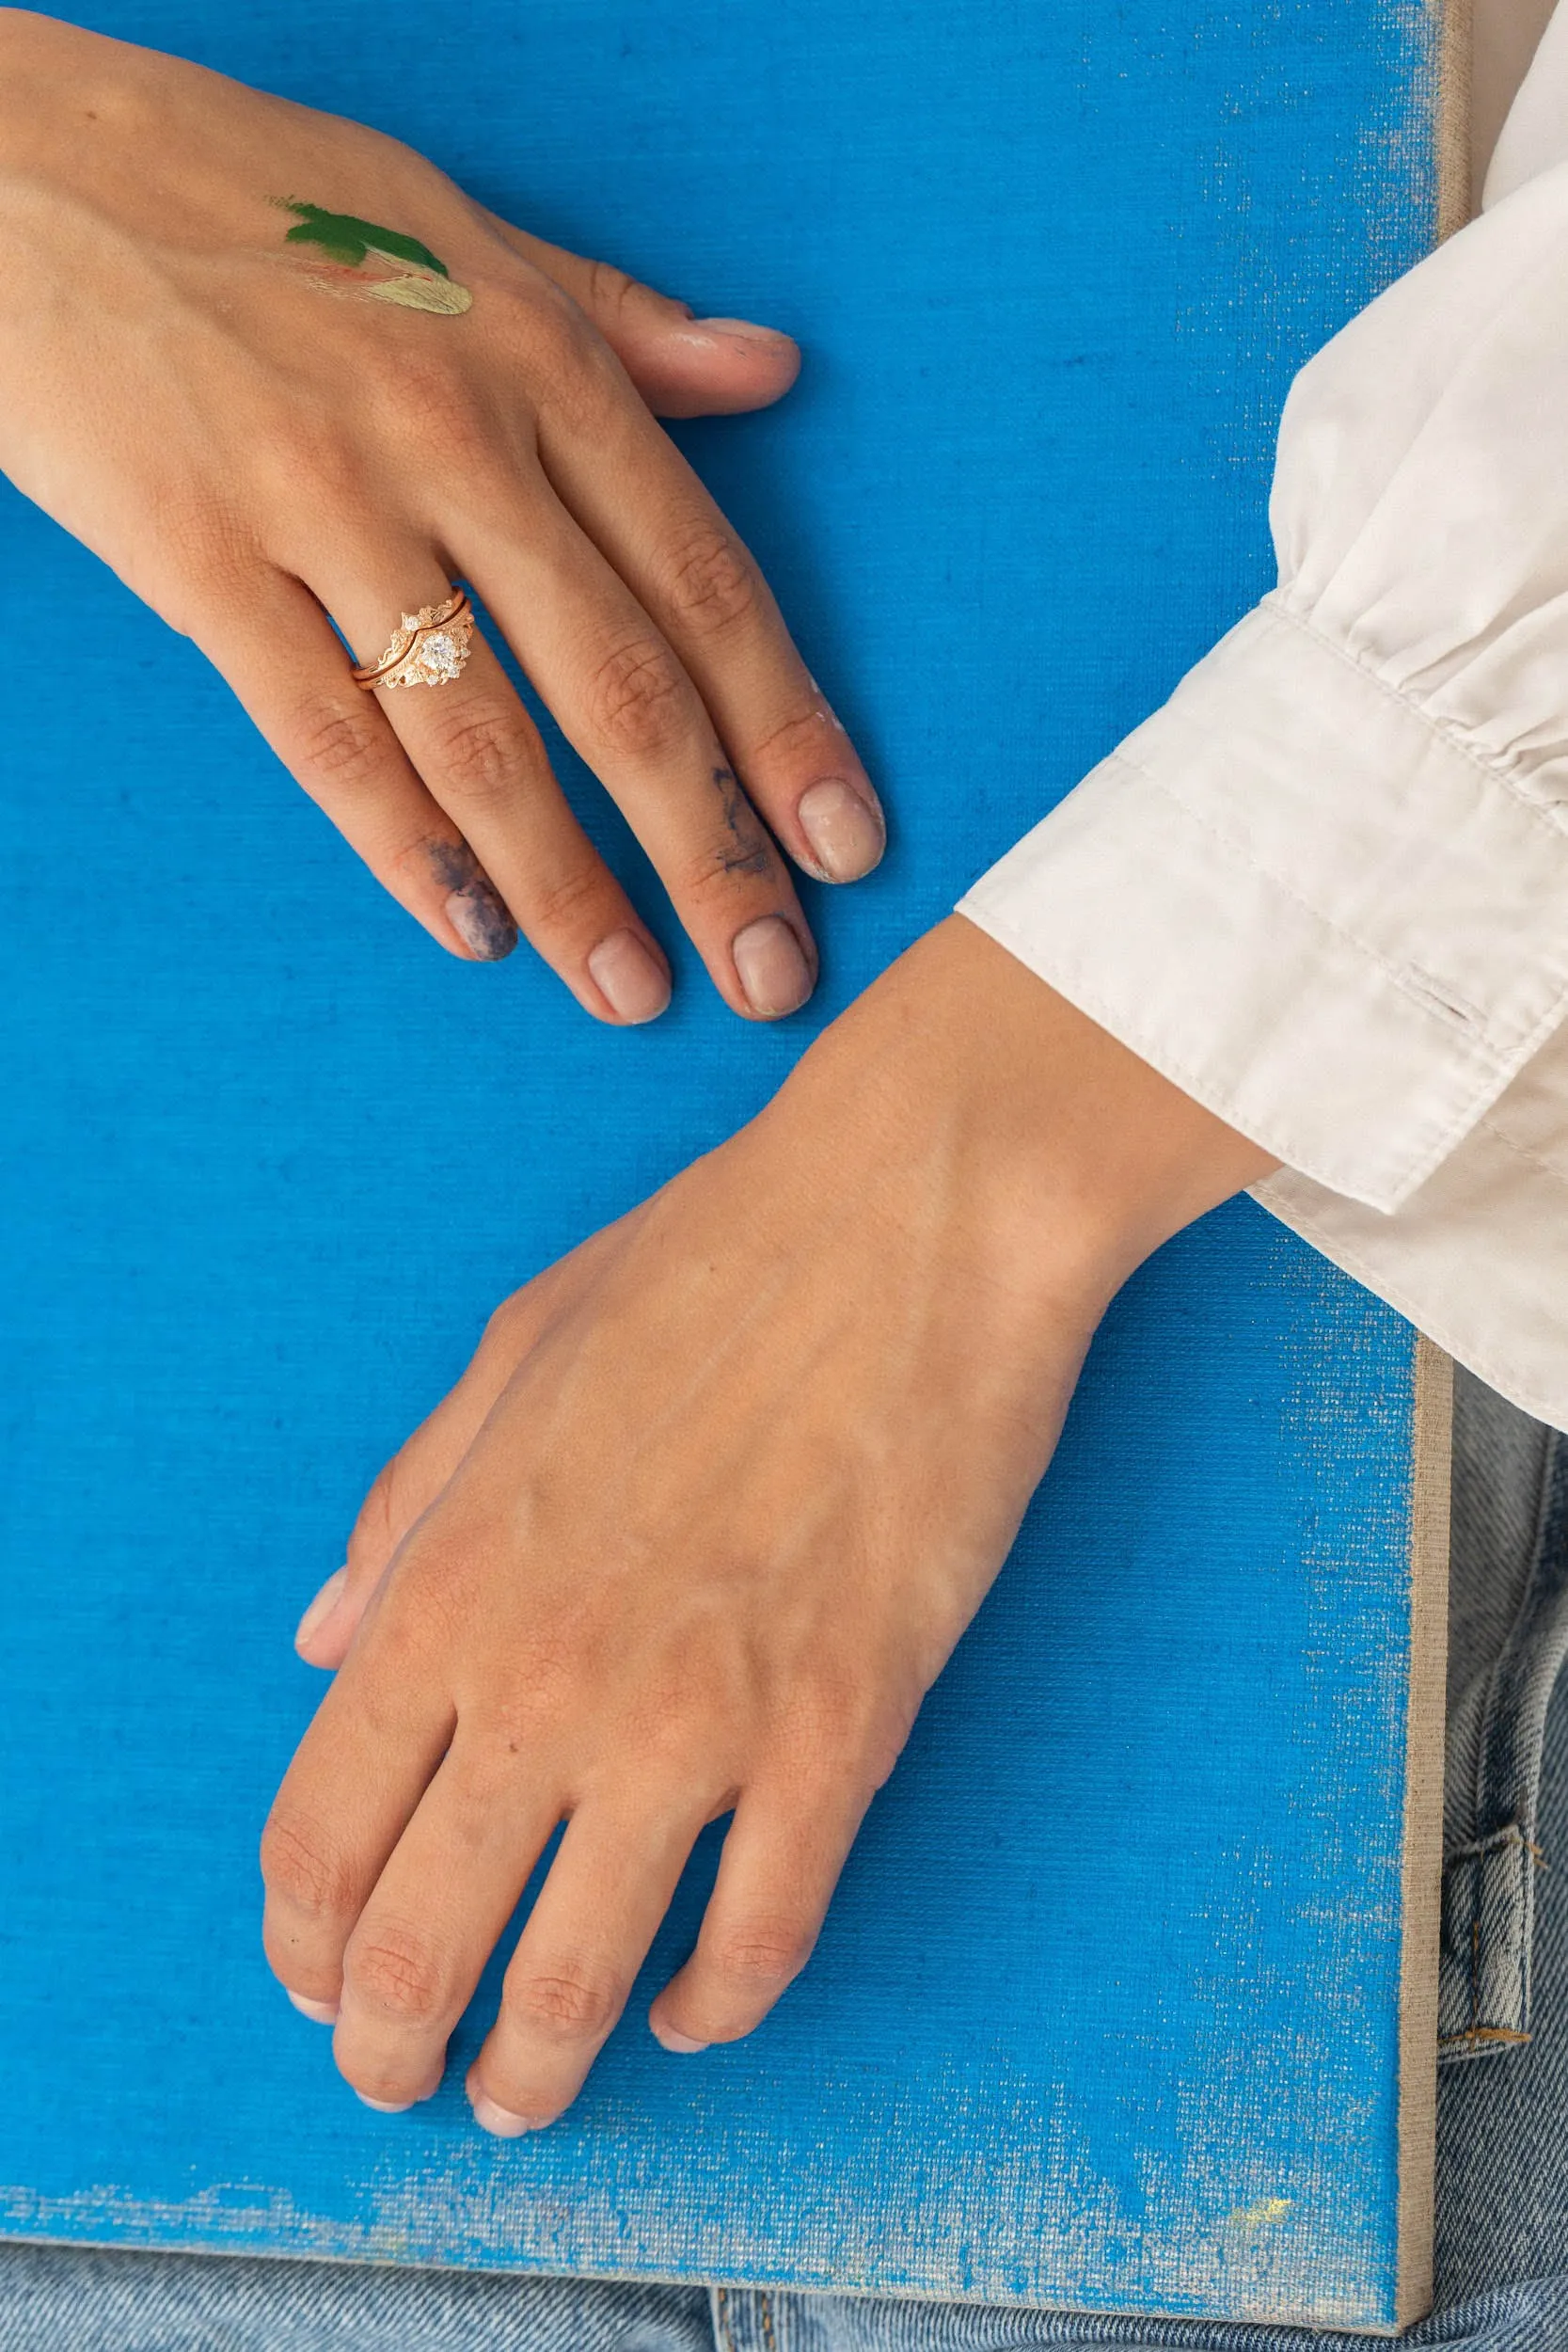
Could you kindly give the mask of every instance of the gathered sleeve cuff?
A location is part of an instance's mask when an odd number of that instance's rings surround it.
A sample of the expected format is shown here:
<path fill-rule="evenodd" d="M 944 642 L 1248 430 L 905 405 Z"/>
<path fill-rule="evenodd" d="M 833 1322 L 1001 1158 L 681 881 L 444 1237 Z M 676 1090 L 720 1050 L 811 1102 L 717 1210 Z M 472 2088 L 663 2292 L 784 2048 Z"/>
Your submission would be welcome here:
<path fill-rule="evenodd" d="M 1254 611 L 1182 681 L 1175 695 L 967 893 L 958 911 L 1195 1098 L 1299 1173 L 1377 1211 L 1394 1212 L 1454 1150 L 1568 1010 L 1568 834 L 1560 803 L 1519 781 L 1321 634 L 1276 593 Z"/>

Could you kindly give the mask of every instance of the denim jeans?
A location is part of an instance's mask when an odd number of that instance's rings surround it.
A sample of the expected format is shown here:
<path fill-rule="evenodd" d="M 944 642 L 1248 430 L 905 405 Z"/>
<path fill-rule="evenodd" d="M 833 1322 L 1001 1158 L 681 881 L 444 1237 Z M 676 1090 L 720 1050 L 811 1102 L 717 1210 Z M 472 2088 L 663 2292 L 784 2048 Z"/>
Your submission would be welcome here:
<path fill-rule="evenodd" d="M 1543 1853 L 1568 1854 L 1568 1687 L 1551 1703 L 1568 1635 L 1568 1441 L 1530 1422 L 1463 1372 L 1457 1376 L 1442 1978 L 1436 2308 L 1406 2342 L 1508 2352 L 1568 2352 L 1568 1872 L 1545 1869 Z M 0 2249 L 0 2352 L 1012 2352 L 1046 2345 L 1167 2347 L 1174 2352 L 1340 2352 L 1382 2340 L 1241 2324 L 1125 2318 L 763 2291 L 648 2286 L 348 2265 L 10 2245 Z"/>

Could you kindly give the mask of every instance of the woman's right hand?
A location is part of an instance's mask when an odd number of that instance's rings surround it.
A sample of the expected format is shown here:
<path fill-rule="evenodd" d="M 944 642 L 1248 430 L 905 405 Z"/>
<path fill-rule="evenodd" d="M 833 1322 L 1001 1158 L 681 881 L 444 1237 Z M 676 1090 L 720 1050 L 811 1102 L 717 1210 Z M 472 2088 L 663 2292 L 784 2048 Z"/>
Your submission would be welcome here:
<path fill-rule="evenodd" d="M 481 637 L 459 678 L 363 692 L 330 616 L 362 664 L 379 660 L 400 618 L 470 581 L 567 738 L 616 800 L 660 875 L 718 989 L 736 1012 L 768 1019 L 795 1009 L 814 984 L 816 953 L 778 845 L 819 879 L 852 881 L 877 863 L 884 836 L 875 791 L 795 648 L 752 560 L 652 416 L 761 406 L 788 389 L 799 358 L 788 338 L 734 321 L 703 321 L 612 270 L 545 245 L 482 211 L 429 163 L 377 133 L 254 91 L 198 68 L 19 10 L 0 8 L 0 467 L 218 666 L 279 755 L 383 882 L 447 949 L 471 959 L 504 956 L 520 928 L 592 1014 L 617 1023 L 653 1018 L 670 995 L 665 955 L 568 810 L 533 724 Z"/>

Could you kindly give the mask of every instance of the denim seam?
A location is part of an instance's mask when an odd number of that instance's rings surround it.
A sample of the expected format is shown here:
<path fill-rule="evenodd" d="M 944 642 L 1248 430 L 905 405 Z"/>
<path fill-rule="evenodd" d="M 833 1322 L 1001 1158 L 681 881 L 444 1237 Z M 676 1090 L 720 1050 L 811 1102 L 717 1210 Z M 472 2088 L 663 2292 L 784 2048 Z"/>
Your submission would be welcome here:
<path fill-rule="evenodd" d="M 1530 2000 L 1528 1932 L 1519 1936 L 1516 1952 L 1518 1981 L 1516 2015 L 1525 2023 L 1525 2030 L 1481 2023 L 1480 1968 L 1484 1861 L 1488 1855 L 1514 1849 L 1521 1875 L 1531 1872 L 1540 1861 L 1540 1849 L 1513 1823 L 1484 1840 L 1454 1851 L 1445 1861 L 1448 1870 L 1461 1865 L 1471 1866 L 1473 1889 L 1467 1943 L 1468 2023 L 1459 2031 L 1439 2036 L 1439 2054 L 1456 2057 L 1528 2043 L 1533 2036 L 1528 2025 Z M 1527 1888 L 1524 1902 L 1527 1929 L 1533 1924 L 1533 1907 Z"/>
<path fill-rule="evenodd" d="M 1533 1836 L 1539 1796 L 1540 1753 L 1545 1708 L 1560 1662 L 1566 1625 L 1554 1626 L 1553 1618 L 1561 1616 L 1568 1581 L 1568 1440 L 1559 1435 L 1546 1451 L 1542 1486 L 1542 1500 L 1529 1573 L 1517 1613 L 1490 1677 L 1478 1756 L 1475 1827 L 1482 1836 L 1513 1820 L 1527 1839 Z"/>
<path fill-rule="evenodd" d="M 1513 1822 L 1483 1839 L 1453 1849 L 1446 1858 L 1450 1862 L 1470 1861 L 1511 1845 L 1517 1845 L 1529 1854 L 1538 1865 L 1544 1867 L 1544 1850 L 1523 1832 L 1517 1822 Z"/>
<path fill-rule="evenodd" d="M 1493 1834 L 1487 1829 L 1487 1815 L 1496 1805 L 1497 1735 L 1504 1710 L 1503 1694 L 1523 1634 L 1534 1612 L 1554 1519 L 1560 1442 L 1548 1446 L 1543 1457 L 1528 1570 L 1515 1614 L 1489 1675 L 1481 1732 L 1477 1744 L 1472 1821 L 1483 1839 Z M 1517 1784 L 1517 1755 L 1509 1756 L 1511 1786 L 1504 1809 L 1511 1819 L 1519 1820 L 1522 1810 Z"/>
<path fill-rule="evenodd" d="M 1446 2059 L 1495 2055 L 1531 2041 L 1536 1878 L 1544 1861 L 1535 1836 L 1544 1716 L 1568 1637 L 1568 1442 L 1559 1435 L 1544 1454 L 1527 1576 L 1516 1610 L 1486 1677 L 1469 1796 L 1469 1838 L 1445 1854 L 1445 1885 L 1465 1915 L 1465 1928 L 1449 1944 L 1453 1963 L 1464 1969 L 1465 2024 L 1462 2030 L 1440 2036 L 1439 2052 Z M 1487 1936 L 1489 1921 L 1497 1936 L 1510 1936 L 1516 1984 L 1512 2005 L 1500 2003 L 1505 2023 L 1488 2011 L 1482 1982 L 1488 1963 L 1501 1965 L 1505 1955 Z"/>

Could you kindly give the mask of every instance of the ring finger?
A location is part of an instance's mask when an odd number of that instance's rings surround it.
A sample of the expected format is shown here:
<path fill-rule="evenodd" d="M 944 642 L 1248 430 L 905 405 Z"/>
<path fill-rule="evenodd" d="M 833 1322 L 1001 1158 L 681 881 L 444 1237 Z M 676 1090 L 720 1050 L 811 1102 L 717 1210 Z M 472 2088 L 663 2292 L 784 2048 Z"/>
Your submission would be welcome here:
<path fill-rule="evenodd" d="M 573 815 L 553 774 L 543 741 L 490 648 L 476 630 L 463 674 L 436 686 L 377 687 L 372 693 L 426 787 L 493 879 L 520 930 L 589 1010 L 601 1019 L 630 1025 L 655 1018 L 670 1000 L 670 975 L 663 952 Z M 346 567 L 343 580 L 314 583 L 364 661 L 379 659 L 394 614 L 437 605 L 452 591 L 429 551 L 389 566 L 383 548 L 376 563 Z"/>
<path fill-rule="evenodd" d="M 277 569 L 258 574 L 244 596 L 203 616 L 194 634 L 280 759 L 385 887 L 449 952 L 490 961 L 510 953 L 516 933 L 506 907 L 456 822 L 432 797 L 380 709 L 354 683 L 342 647 L 318 602 L 299 580 Z"/>

